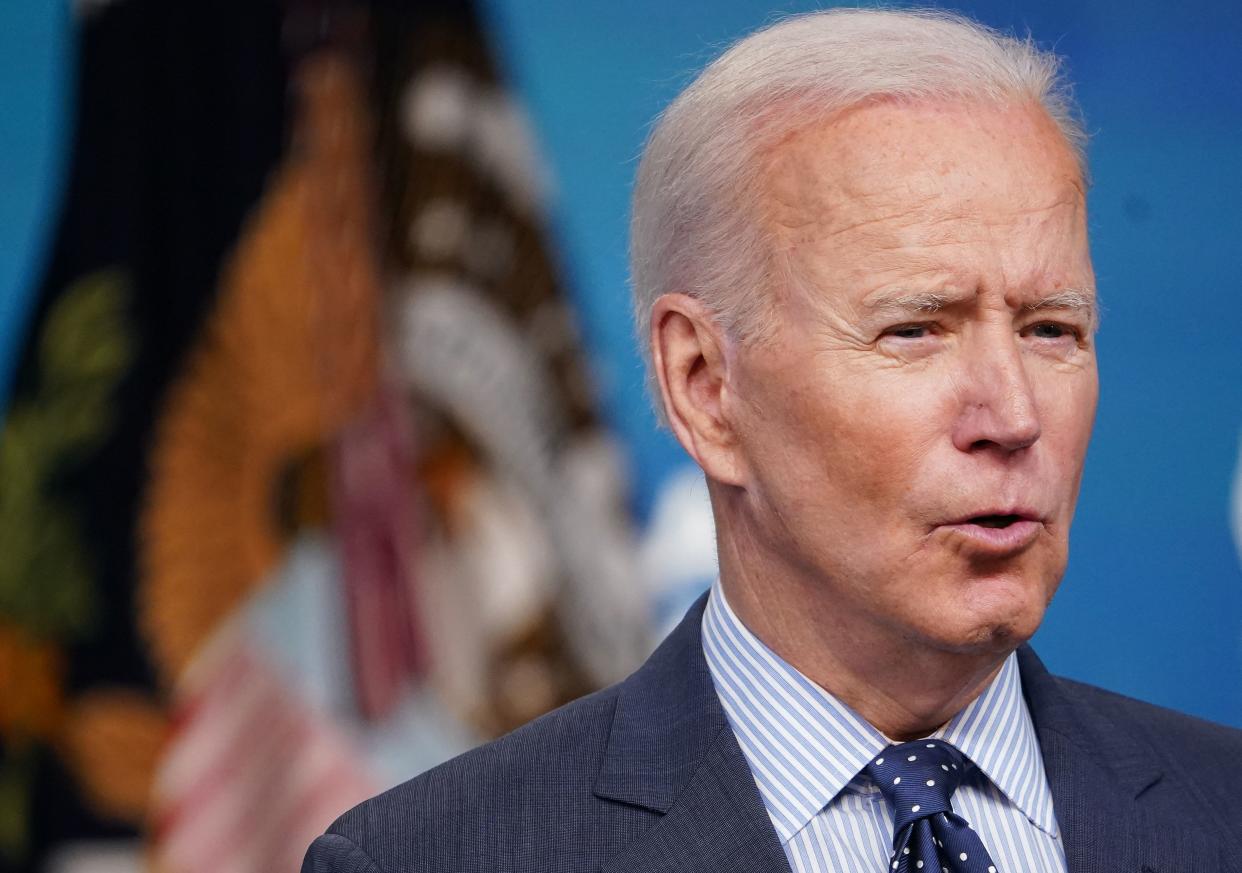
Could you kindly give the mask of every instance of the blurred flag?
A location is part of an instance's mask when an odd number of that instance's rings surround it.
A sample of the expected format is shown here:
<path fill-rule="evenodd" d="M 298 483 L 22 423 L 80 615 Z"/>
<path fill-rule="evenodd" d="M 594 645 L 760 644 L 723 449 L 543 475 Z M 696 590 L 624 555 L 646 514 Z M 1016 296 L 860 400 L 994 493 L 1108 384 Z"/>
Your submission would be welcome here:
<path fill-rule="evenodd" d="M 522 114 L 501 83 L 473 9 L 465 3 L 226 2 L 170 6 L 149 0 L 83 4 L 76 154 L 59 231 L 0 436 L 0 805 L 2 869 L 153 866 L 161 871 L 295 871 L 306 846 L 336 815 L 368 794 L 627 672 L 645 654 L 652 636 L 628 520 L 620 455 L 596 415 L 584 355 L 543 231 L 548 182 Z M 94 841 L 141 836 L 145 847 L 120 857 Z"/>
<path fill-rule="evenodd" d="M 40 869 L 52 851 L 71 842 L 134 836 L 146 817 L 150 784 L 169 729 L 166 691 L 146 640 L 135 623 L 136 565 L 135 523 L 145 486 L 146 454 L 165 391 L 215 299 L 218 266 L 281 150 L 284 134 L 285 78 L 279 47 L 280 16 L 268 5 L 235 2 L 171 10 L 166 4 L 122 2 L 84 6 L 78 34 L 75 141 L 58 230 L 32 316 L 0 436 L 0 827 L 0 862 L 6 870 Z"/>

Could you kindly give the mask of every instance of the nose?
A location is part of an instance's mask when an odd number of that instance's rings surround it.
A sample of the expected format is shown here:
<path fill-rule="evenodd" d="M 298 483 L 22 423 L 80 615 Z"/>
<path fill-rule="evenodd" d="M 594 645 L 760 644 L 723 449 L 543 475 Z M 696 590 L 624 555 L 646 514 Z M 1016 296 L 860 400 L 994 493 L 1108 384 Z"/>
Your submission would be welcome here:
<path fill-rule="evenodd" d="M 970 354 L 964 364 L 960 411 L 953 432 L 954 445 L 963 452 L 996 451 L 1009 454 L 1033 445 L 1041 436 L 1040 417 L 1028 372 L 1015 337 L 1010 333 L 1005 339 L 988 339 Z"/>

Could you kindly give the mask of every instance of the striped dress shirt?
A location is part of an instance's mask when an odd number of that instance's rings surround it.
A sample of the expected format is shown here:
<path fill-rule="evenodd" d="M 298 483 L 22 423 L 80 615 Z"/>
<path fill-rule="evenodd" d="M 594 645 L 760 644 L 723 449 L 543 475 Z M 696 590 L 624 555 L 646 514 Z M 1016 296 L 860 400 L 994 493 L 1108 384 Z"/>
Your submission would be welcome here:
<path fill-rule="evenodd" d="M 729 606 L 717 580 L 709 598 L 702 629 L 705 656 L 716 689 L 794 873 L 878 873 L 887 869 L 893 841 L 893 811 L 862 768 L 892 742 L 855 712 L 776 655 L 741 623 Z M 1066 873 L 1064 852 L 1038 743 L 1021 688 L 1015 655 L 1010 655 L 986 691 L 931 736 L 955 745 L 970 762 L 952 801 L 954 809 L 978 832 L 1000 873 Z"/>

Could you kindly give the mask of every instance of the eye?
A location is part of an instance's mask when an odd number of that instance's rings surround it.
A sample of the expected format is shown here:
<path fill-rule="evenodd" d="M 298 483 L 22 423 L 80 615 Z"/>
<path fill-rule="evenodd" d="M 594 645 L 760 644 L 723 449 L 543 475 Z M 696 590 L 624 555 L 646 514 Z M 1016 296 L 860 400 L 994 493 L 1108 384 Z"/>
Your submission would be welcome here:
<path fill-rule="evenodd" d="M 1077 338 L 1079 334 L 1078 330 L 1072 326 L 1054 322 L 1041 322 L 1030 326 L 1023 332 L 1040 339 L 1056 340 L 1068 337 Z"/>
<path fill-rule="evenodd" d="M 900 325 L 890 328 L 885 331 L 884 335 L 905 339 L 920 339 L 929 336 L 933 331 L 933 325 L 924 323 Z"/>

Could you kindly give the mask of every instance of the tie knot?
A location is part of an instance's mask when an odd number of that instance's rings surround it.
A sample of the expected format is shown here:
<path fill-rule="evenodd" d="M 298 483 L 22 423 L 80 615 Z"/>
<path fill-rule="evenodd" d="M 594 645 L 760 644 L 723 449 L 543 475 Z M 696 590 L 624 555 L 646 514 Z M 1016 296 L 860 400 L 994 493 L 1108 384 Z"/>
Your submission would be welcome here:
<path fill-rule="evenodd" d="M 910 822 L 940 813 L 952 811 L 951 798 L 960 783 L 963 774 L 964 758 L 955 747 L 942 741 L 925 739 L 888 747 L 863 769 L 874 781 L 894 811 L 896 831 L 900 832 Z"/>

